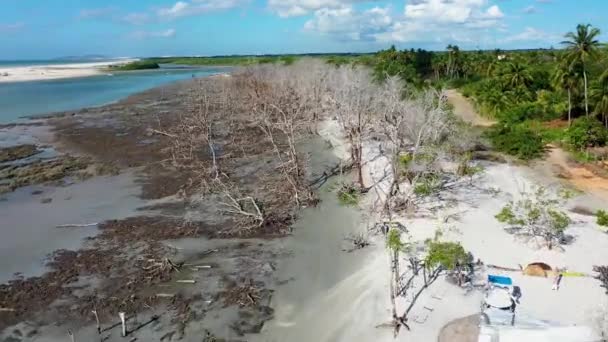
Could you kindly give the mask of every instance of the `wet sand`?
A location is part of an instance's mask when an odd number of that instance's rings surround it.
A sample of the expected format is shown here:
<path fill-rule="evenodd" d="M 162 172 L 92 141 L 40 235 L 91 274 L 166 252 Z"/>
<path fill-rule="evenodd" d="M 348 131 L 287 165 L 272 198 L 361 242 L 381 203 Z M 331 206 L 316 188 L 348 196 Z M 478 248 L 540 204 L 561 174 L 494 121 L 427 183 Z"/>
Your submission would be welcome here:
<path fill-rule="evenodd" d="M 15 273 L 28 277 L 41 275 L 46 269 L 44 265 L 46 257 L 55 250 L 62 249 L 76 250 L 83 246 L 83 239 L 97 234 L 97 226 L 58 228 L 56 226 L 72 224 L 80 225 L 102 222 L 109 219 L 119 219 L 135 214 L 137 208 L 144 206 L 145 202 L 139 198 L 140 188 L 135 183 L 135 176 L 131 173 L 124 173 L 118 176 L 106 177 L 97 177 L 63 187 L 54 187 L 41 185 L 24 187 L 0 197 L 4 199 L 0 205 L 0 233 L 3 237 L 0 241 L 0 282 L 5 282 L 11 279 Z"/>

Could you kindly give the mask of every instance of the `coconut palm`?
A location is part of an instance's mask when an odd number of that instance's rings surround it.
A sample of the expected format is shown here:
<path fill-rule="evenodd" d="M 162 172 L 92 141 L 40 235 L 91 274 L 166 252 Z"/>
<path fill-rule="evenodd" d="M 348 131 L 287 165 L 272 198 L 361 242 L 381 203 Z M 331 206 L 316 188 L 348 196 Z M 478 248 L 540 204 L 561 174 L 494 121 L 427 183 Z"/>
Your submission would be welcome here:
<path fill-rule="evenodd" d="M 608 129 L 608 70 L 602 74 L 597 82 L 592 86 L 590 94 L 592 99 L 595 103 L 595 107 L 594 112 L 597 115 L 602 115 L 604 124 Z"/>
<path fill-rule="evenodd" d="M 567 62 L 563 62 L 558 65 L 555 70 L 552 76 L 552 81 L 554 88 L 563 90 L 567 92 L 568 96 L 568 121 L 569 125 L 571 124 L 572 102 L 572 93 L 579 85 L 580 74 L 577 67 Z"/>
<path fill-rule="evenodd" d="M 596 38 L 600 35 L 600 30 L 589 25 L 578 24 L 576 32 L 570 32 L 565 35 L 566 40 L 561 43 L 566 47 L 567 52 L 566 56 L 572 65 L 579 64 L 582 66 L 584 84 L 585 110 L 587 117 L 589 113 L 588 95 L 587 63 L 595 57 L 600 46 L 600 42 Z"/>
<path fill-rule="evenodd" d="M 501 72 L 502 77 L 505 85 L 513 89 L 522 88 L 527 88 L 529 84 L 533 81 L 530 71 L 527 65 L 519 61 L 515 60 L 516 61 L 510 61 L 505 64 Z"/>

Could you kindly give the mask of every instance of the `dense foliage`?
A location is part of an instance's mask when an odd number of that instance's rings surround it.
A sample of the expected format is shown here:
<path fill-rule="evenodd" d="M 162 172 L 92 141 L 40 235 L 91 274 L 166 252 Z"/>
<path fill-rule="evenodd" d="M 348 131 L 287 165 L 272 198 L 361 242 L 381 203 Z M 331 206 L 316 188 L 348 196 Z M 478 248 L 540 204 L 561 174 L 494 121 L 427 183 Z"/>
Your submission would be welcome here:
<path fill-rule="evenodd" d="M 123 71 L 143 70 L 152 69 L 156 69 L 160 68 L 159 64 L 155 62 L 146 60 L 143 60 L 139 61 L 135 61 L 120 65 L 114 65 L 110 66 L 112 70 Z"/>
<path fill-rule="evenodd" d="M 578 152 L 591 147 L 605 146 L 608 123 L 608 52 L 598 40 L 599 30 L 589 25 L 580 25 L 572 32 L 565 34 L 561 49 L 505 51 L 462 51 L 458 46 L 448 45 L 445 51 L 434 52 L 422 50 L 398 50 L 394 47 L 378 52 L 372 60 L 366 61 L 373 69 L 376 80 L 382 81 L 391 76 L 396 76 L 406 81 L 409 86 L 420 87 L 433 86 L 439 88 L 455 87 L 472 100 L 481 114 L 497 120 L 498 124 L 488 132 L 488 136 L 498 150 L 526 159 L 534 158 L 542 155 L 544 145 L 551 142 L 561 144 Z"/>

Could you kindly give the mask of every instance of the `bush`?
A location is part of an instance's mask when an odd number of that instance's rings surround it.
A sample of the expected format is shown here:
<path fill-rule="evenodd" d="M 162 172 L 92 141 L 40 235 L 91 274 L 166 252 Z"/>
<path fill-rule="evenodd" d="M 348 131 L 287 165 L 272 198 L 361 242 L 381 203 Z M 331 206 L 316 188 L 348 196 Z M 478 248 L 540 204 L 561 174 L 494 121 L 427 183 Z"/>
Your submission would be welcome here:
<path fill-rule="evenodd" d="M 599 121 L 594 118 L 586 117 L 582 117 L 573 121 L 572 126 L 567 131 L 568 142 L 575 148 L 581 150 L 591 147 L 604 146 L 608 140 L 608 132 Z"/>
<path fill-rule="evenodd" d="M 506 123 L 512 123 L 510 124 L 525 122 L 523 121 L 534 119 L 543 119 L 543 112 L 542 107 L 538 103 L 532 102 L 523 102 L 515 105 L 511 106 L 506 110 L 498 114 L 498 118 L 502 121 Z"/>
<path fill-rule="evenodd" d="M 349 206 L 354 206 L 358 204 L 360 196 L 360 191 L 355 185 L 351 184 L 343 184 L 338 191 L 338 199 L 341 204 Z"/>
<path fill-rule="evenodd" d="M 492 127 L 487 133 L 487 135 L 495 149 L 502 152 L 512 155 L 524 160 L 528 160 L 536 158 L 542 155 L 544 151 L 544 146 L 542 136 L 525 124 L 509 125 L 503 123 Z"/>
<path fill-rule="evenodd" d="M 141 60 L 143 61 L 135 61 L 127 63 L 127 64 L 111 66 L 113 70 L 123 71 L 142 70 L 152 69 L 156 69 L 160 68 L 159 64 L 155 62 L 151 61 Z"/>
<path fill-rule="evenodd" d="M 608 214 L 606 211 L 602 210 L 598 210 L 596 213 L 597 224 L 601 226 L 608 226 Z"/>

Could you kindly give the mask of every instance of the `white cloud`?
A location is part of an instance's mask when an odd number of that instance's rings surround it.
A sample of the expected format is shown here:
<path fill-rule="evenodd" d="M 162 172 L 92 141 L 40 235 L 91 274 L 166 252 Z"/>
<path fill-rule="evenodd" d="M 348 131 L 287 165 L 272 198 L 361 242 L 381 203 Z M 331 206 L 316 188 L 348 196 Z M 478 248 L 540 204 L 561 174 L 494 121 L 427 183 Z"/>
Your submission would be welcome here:
<path fill-rule="evenodd" d="M 498 5 L 489 4 L 487 0 L 407 0 L 401 15 L 392 13 L 389 8 L 377 7 L 365 10 L 358 10 L 356 6 L 344 4 L 351 1 L 343 1 L 332 0 L 323 2 L 318 0 L 285 0 L 281 2 L 287 12 L 278 12 L 279 15 L 287 16 L 305 13 L 315 6 L 324 6 L 314 11 L 313 18 L 307 21 L 304 30 L 317 32 L 328 35 L 340 40 L 372 40 L 384 43 L 415 42 L 439 44 L 456 43 L 466 43 L 472 45 L 485 44 L 494 39 L 490 33 L 504 28 L 503 19 L 505 15 Z M 280 1 L 278 0 L 269 0 L 269 6 Z M 308 4 L 305 9 L 302 4 Z"/>
<path fill-rule="evenodd" d="M 353 7 L 348 6 L 336 9 L 323 8 L 315 11 L 313 18 L 305 23 L 305 30 L 318 32 L 324 34 L 332 35 L 339 39 L 362 40 L 368 40 L 373 39 L 375 34 L 382 32 L 389 28 L 393 22 L 388 8 L 375 7 L 371 9 L 360 12 L 356 11 Z"/>
<path fill-rule="evenodd" d="M 141 25 L 146 23 L 149 22 L 151 18 L 149 14 L 145 13 L 130 13 L 121 18 L 122 21 L 135 25 Z"/>
<path fill-rule="evenodd" d="M 486 0 L 412 0 L 405 5 L 405 16 L 410 19 L 417 20 L 426 20 L 435 22 L 458 23 L 464 23 L 471 19 L 474 15 L 481 15 L 480 10 L 485 4 Z"/>
<path fill-rule="evenodd" d="M 555 43 L 559 39 L 559 35 L 550 34 L 538 29 L 531 27 L 526 27 L 521 33 L 515 34 L 507 37 L 502 40 L 505 42 L 510 42 L 533 41 L 542 41 L 550 43 Z"/>
<path fill-rule="evenodd" d="M 484 44 L 491 40 L 489 32 L 499 30 L 504 27 L 502 21 L 505 15 L 498 5 L 489 5 L 487 0 L 411 0 L 405 5 L 404 18 L 397 20 L 387 31 L 376 34 L 376 39 L 383 42 L 432 42 L 438 44 L 451 43 Z"/>
<path fill-rule="evenodd" d="M 348 8 L 351 4 L 377 1 L 375 0 L 268 0 L 268 6 L 271 11 L 282 17 L 302 16 L 318 10 Z"/>
<path fill-rule="evenodd" d="M 129 37 L 136 39 L 157 38 L 172 38 L 176 36 L 176 30 L 171 28 L 163 31 L 143 31 L 143 30 L 132 32 Z"/>
<path fill-rule="evenodd" d="M 211 12 L 225 10 L 235 8 L 247 4 L 251 0 L 192 0 L 190 1 L 178 1 L 172 7 L 160 8 L 157 12 L 157 16 L 163 19 L 175 19 L 181 17 L 198 15 Z"/>

